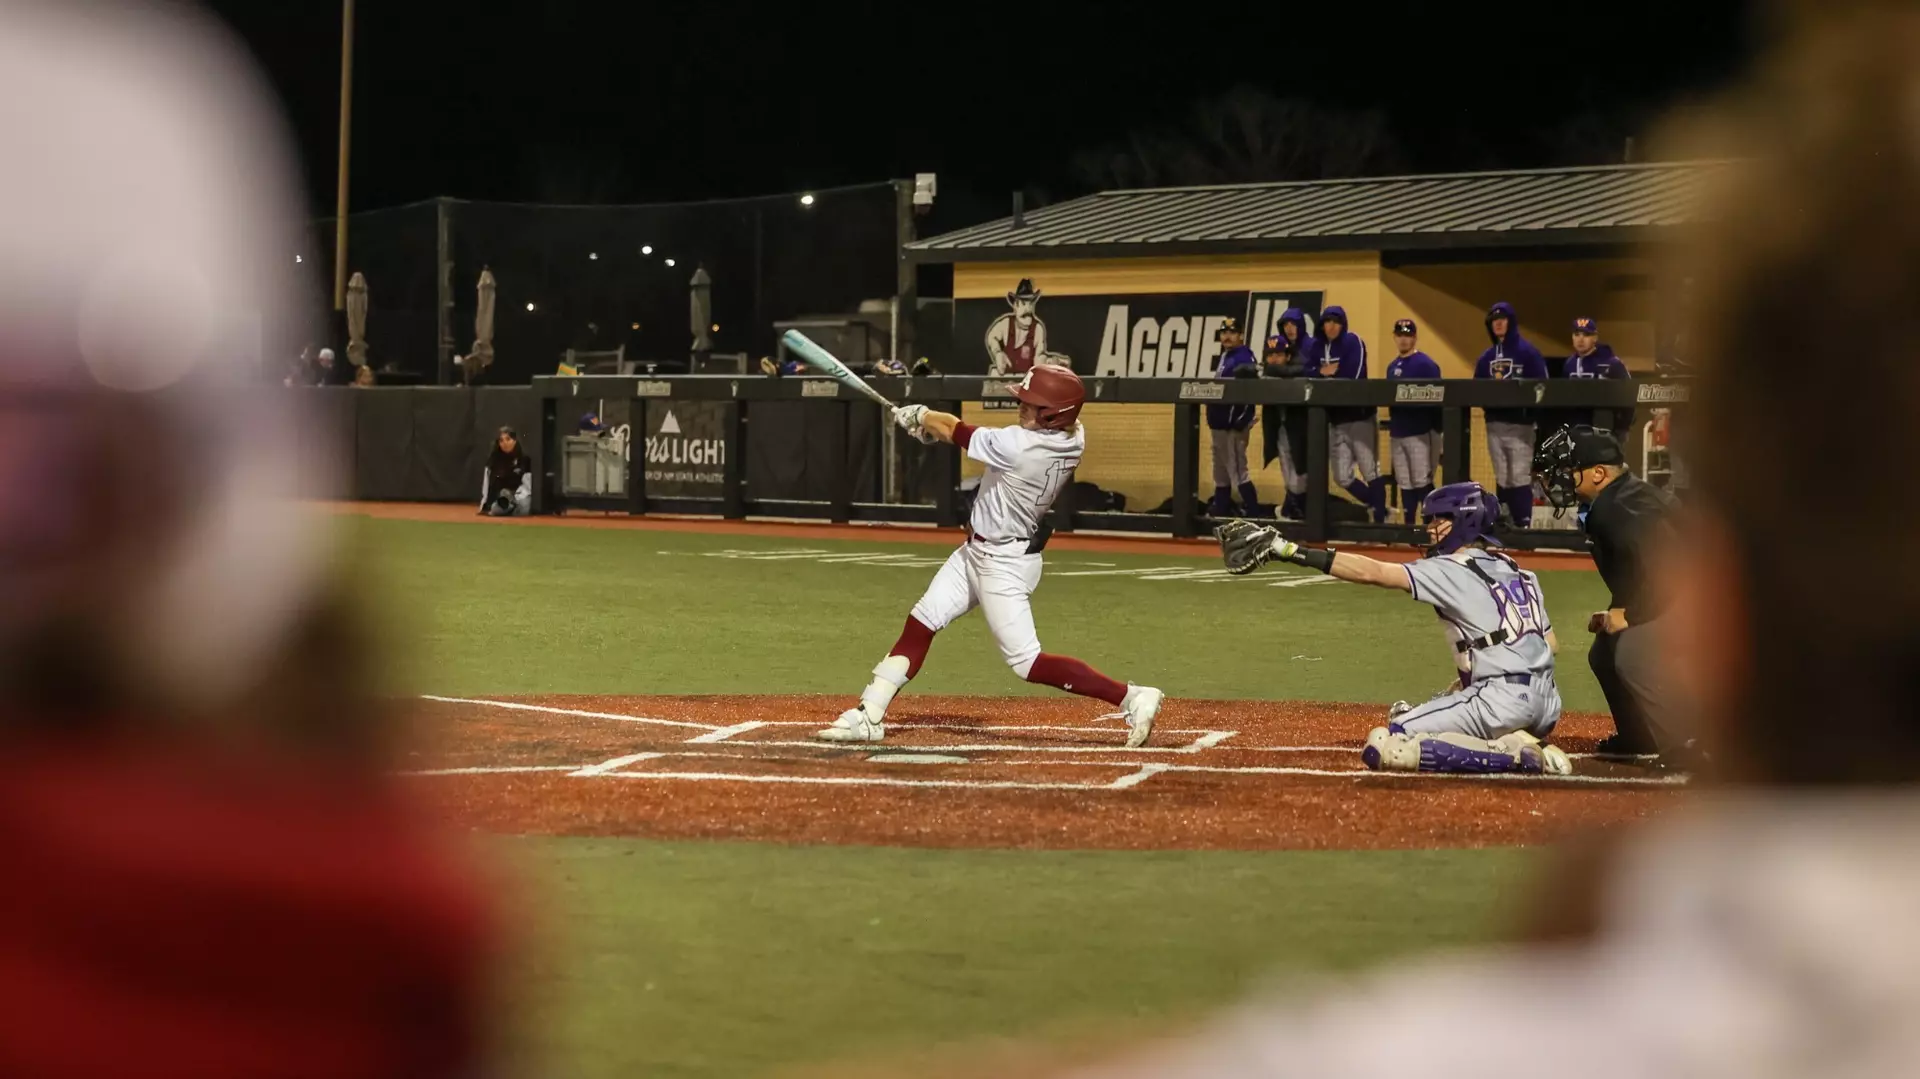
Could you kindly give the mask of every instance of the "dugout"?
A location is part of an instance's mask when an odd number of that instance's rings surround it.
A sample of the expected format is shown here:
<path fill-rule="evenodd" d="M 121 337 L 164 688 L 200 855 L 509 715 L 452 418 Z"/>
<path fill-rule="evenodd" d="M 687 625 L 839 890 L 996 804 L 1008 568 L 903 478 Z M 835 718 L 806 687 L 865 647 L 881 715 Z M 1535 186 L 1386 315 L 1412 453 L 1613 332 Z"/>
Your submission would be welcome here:
<path fill-rule="evenodd" d="M 1675 321 L 1656 257 L 1695 212 L 1700 192 L 1723 163 L 1705 161 L 1105 192 L 903 245 L 904 258 L 920 264 L 952 264 L 954 300 L 947 325 L 919 327 L 940 369 L 957 374 L 997 374 L 987 337 L 1005 331 L 1018 284 L 1029 280 L 1040 294 L 1031 309 L 1049 351 L 1067 354 L 1083 375 L 1153 378 L 1208 378 L 1219 363 L 1213 331 L 1225 317 L 1240 318 L 1256 353 L 1286 307 L 1343 306 L 1368 347 L 1370 374 L 1379 379 L 1392 355 L 1392 321 L 1409 316 L 1420 326 L 1420 342 L 1448 378 L 1467 378 L 1488 342 L 1482 319 L 1489 304 L 1505 299 L 1519 310 L 1523 334 L 1554 363 L 1569 352 L 1568 326 L 1579 315 L 1598 318 L 1604 339 L 1638 376 L 1650 375 L 1656 355 L 1668 354 Z M 1093 438 L 1077 477 L 1125 495 L 1132 506 L 1153 507 L 1171 495 L 1173 406 L 1090 403 L 1083 415 Z M 969 421 L 994 425 L 1012 417 L 986 403 L 967 407 Z M 1475 412 L 1472 473 L 1491 474 Z M 1278 464 L 1254 472 L 1255 483 L 1278 499 Z"/>

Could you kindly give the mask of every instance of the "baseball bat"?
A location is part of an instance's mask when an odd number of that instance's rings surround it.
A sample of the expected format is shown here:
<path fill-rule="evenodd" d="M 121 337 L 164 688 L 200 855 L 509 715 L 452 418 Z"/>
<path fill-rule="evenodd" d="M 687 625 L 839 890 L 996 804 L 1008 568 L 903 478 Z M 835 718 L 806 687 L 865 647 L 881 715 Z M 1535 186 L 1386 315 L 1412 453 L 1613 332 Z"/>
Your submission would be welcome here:
<path fill-rule="evenodd" d="M 896 410 L 897 406 L 856 375 L 842 362 L 826 350 L 796 330 L 790 329 L 784 332 L 782 340 L 788 349 L 796 354 L 808 365 L 890 410 Z"/>

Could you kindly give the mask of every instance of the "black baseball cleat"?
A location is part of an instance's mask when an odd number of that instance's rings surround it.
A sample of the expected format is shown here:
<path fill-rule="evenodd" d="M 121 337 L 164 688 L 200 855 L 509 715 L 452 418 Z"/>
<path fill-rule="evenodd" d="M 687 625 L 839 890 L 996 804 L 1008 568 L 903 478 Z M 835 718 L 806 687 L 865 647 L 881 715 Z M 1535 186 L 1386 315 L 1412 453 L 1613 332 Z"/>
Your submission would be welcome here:
<path fill-rule="evenodd" d="M 1650 741 L 1619 732 L 1600 740 L 1594 751 L 1594 756 L 1602 758 L 1630 759 L 1651 757 L 1658 754 L 1658 749 Z"/>

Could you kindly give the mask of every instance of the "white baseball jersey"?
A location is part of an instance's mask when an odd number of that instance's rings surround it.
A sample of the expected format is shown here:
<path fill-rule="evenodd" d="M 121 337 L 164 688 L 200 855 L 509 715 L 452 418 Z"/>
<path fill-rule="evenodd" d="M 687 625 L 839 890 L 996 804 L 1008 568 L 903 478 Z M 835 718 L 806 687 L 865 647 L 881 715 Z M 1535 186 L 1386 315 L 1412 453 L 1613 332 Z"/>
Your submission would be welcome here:
<path fill-rule="evenodd" d="M 987 468 L 974 502 L 970 519 L 973 534 L 994 543 L 1031 539 L 1040 528 L 1041 523 L 1076 467 L 1085 449 L 1084 430 L 1077 423 L 1070 431 L 1031 430 L 1018 426 L 974 429 L 967 448 L 967 455 Z"/>

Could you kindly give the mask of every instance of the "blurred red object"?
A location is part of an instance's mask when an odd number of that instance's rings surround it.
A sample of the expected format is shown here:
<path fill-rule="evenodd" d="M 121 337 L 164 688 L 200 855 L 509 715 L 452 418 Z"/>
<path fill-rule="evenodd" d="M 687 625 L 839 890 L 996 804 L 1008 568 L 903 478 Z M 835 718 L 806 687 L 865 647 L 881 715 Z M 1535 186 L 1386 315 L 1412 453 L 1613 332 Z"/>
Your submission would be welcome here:
<path fill-rule="evenodd" d="M 479 1070 L 492 930 L 470 872 L 384 783 L 303 764 L 67 743 L 12 747 L 0 788 L 0 1056 L 0 1074 L 87 1077 L 415 1077 L 469 1075 Z"/>

